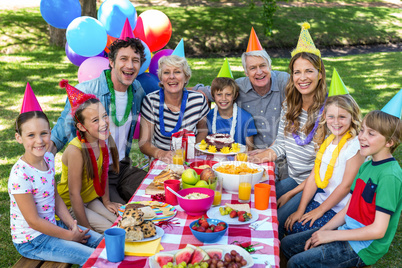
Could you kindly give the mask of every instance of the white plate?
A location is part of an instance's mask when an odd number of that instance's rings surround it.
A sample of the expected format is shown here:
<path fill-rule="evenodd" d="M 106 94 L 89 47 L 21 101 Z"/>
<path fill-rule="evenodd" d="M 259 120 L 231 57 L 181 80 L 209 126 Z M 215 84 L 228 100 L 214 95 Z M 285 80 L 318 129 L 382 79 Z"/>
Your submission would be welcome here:
<path fill-rule="evenodd" d="M 220 214 L 219 207 L 214 207 L 207 211 L 207 215 L 209 218 L 218 219 L 224 221 L 229 224 L 234 225 L 243 225 L 252 223 L 258 220 L 259 216 L 258 212 L 254 209 L 251 208 L 251 211 L 252 217 L 249 221 L 241 222 L 238 219 L 238 217 L 234 218 L 230 218 L 229 214 L 224 216 Z"/>
<path fill-rule="evenodd" d="M 238 155 L 236 154 L 246 152 L 246 146 L 241 144 L 239 144 L 240 146 L 240 151 L 235 153 L 231 153 L 225 154 L 220 152 L 212 153 L 207 151 L 209 150 L 201 150 L 199 146 L 200 144 L 201 143 L 197 143 L 195 146 L 196 149 L 204 153 L 209 154 L 223 156 L 234 155 Z"/>
<path fill-rule="evenodd" d="M 231 249 L 236 251 L 247 261 L 247 265 L 242 267 L 242 268 L 246 268 L 254 266 L 254 262 L 251 255 L 244 249 L 236 245 L 212 245 L 210 246 L 201 246 L 200 248 L 205 250 L 206 249 L 222 249 L 223 251 L 222 259 L 226 253 L 230 253 Z M 156 262 L 155 257 L 157 254 L 155 255 L 150 257 L 149 259 L 149 263 L 151 268 L 160 268 L 159 264 Z M 179 251 L 180 250 L 176 250 L 172 251 L 164 252 L 159 252 L 162 254 L 167 254 L 165 253 L 173 254 L 173 255 Z"/>
<path fill-rule="evenodd" d="M 152 237 L 146 238 L 142 240 L 135 241 L 127 240 L 126 238 L 126 242 L 145 242 L 155 240 L 163 236 L 164 234 L 164 230 L 161 228 L 157 226 L 155 226 L 156 228 L 156 235 Z"/>

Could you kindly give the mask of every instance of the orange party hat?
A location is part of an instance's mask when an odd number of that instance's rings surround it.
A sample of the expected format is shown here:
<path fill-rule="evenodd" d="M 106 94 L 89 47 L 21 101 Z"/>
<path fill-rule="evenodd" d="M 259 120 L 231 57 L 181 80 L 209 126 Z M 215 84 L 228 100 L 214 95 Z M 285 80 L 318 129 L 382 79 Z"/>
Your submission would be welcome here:
<path fill-rule="evenodd" d="M 251 31 L 247 48 L 246 52 L 254 51 L 263 50 L 263 49 L 259 40 L 257 36 L 253 27 L 252 27 Z"/>

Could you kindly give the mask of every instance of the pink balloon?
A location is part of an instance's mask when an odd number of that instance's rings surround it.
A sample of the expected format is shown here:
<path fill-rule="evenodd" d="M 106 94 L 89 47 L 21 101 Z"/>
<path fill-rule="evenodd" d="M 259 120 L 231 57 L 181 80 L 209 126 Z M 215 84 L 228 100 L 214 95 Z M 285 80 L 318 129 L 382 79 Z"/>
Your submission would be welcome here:
<path fill-rule="evenodd" d="M 92 57 L 85 60 L 80 66 L 78 70 L 78 79 L 79 83 L 99 77 L 103 70 L 109 69 L 109 60 L 103 57 L 99 57 L 95 56 L 97 57 Z"/>
<path fill-rule="evenodd" d="M 149 73 L 151 73 L 157 76 L 158 62 L 160 58 L 164 56 L 168 56 L 172 54 L 173 52 L 173 50 L 171 49 L 163 49 L 165 50 L 161 50 L 154 54 L 154 55 L 151 59 L 151 61 L 149 67 Z"/>

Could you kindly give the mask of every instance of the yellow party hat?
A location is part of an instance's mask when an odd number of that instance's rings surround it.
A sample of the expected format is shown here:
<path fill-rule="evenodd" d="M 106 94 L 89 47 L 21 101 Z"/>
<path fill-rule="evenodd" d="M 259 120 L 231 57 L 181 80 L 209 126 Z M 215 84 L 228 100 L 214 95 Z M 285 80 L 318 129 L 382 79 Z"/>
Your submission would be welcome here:
<path fill-rule="evenodd" d="M 302 24 L 302 27 L 297 46 L 291 53 L 292 57 L 297 54 L 302 52 L 306 52 L 314 54 L 320 57 L 321 59 L 321 54 L 319 50 L 315 47 L 314 42 L 313 42 L 308 30 L 310 28 L 310 24 L 306 22 Z"/>
<path fill-rule="evenodd" d="M 343 95 L 349 94 L 349 93 L 344 83 L 340 77 L 338 73 L 334 67 L 334 69 L 333 74 L 329 90 L 328 96 Z"/>
<path fill-rule="evenodd" d="M 234 79 L 233 78 L 233 77 L 229 63 L 227 58 L 225 58 L 225 60 L 219 72 L 217 77 L 226 77 Z"/>

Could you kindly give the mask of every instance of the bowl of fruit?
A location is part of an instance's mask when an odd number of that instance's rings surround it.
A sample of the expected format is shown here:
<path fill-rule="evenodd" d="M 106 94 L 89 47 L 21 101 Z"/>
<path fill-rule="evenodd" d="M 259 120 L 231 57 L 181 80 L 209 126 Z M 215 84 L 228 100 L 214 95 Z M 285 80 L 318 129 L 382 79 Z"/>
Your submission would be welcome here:
<path fill-rule="evenodd" d="M 194 169 L 190 168 L 185 170 L 182 174 L 182 187 L 183 189 L 192 188 L 208 188 L 214 190 L 215 190 L 216 186 L 216 178 L 215 174 L 211 168 L 207 168 L 203 169 L 199 176 L 196 171 Z"/>
<path fill-rule="evenodd" d="M 211 243 L 216 242 L 220 240 L 224 235 L 227 231 L 228 227 L 227 223 L 221 220 L 217 219 L 204 218 L 204 216 L 201 217 L 201 218 L 190 223 L 190 227 L 191 231 L 196 238 L 201 242 L 206 243 L 204 242 Z"/>

